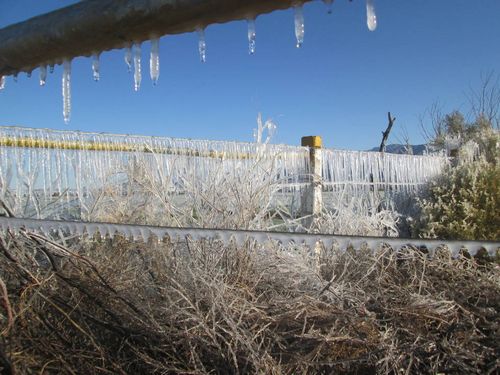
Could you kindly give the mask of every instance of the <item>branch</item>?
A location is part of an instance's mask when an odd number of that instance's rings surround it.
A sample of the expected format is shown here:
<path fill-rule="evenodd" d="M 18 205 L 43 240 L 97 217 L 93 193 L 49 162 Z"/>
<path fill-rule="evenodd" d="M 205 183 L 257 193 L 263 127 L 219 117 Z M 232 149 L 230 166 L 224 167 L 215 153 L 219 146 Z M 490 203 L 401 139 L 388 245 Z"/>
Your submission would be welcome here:
<path fill-rule="evenodd" d="M 390 112 L 388 112 L 388 124 L 387 128 L 385 132 L 382 132 L 383 137 L 379 148 L 379 152 L 384 152 L 385 150 L 385 144 L 389 136 L 391 130 L 396 119 L 395 117 L 392 117 Z"/>

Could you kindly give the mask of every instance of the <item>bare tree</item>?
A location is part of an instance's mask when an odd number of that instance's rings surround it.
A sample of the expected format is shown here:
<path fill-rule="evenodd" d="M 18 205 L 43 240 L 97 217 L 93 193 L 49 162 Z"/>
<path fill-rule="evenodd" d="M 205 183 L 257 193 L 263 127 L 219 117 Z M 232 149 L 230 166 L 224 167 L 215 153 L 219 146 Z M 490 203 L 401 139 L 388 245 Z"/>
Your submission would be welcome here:
<path fill-rule="evenodd" d="M 500 76 L 492 71 L 485 73 L 481 73 L 481 84 L 478 90 L 470 87 L 467 97 L 470 104 L 471 112 L 475 119 L 479 119 L 482 118 L 490 123 L 493 128 L 500 129 Z"/>

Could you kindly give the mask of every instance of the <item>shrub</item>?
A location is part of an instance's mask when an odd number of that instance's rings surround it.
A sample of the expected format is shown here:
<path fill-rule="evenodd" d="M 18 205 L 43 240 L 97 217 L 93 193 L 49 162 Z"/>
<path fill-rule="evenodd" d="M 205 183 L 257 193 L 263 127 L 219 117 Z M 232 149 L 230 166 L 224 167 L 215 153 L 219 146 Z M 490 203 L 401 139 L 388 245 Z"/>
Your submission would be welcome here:
<path fill-rule="evenodd" d="M 498 215 L 500 211 L 500 165 L 495 163 L 488 163 L 484 161 L 474 161 L 451 168 L 437 179 L 429 184 L 425 197 L 417 200 L 420 208 L 420 216 L 414 228 L 420 237 L 432 238 L 455 239 L 500 240 L 500 219 Z"/>

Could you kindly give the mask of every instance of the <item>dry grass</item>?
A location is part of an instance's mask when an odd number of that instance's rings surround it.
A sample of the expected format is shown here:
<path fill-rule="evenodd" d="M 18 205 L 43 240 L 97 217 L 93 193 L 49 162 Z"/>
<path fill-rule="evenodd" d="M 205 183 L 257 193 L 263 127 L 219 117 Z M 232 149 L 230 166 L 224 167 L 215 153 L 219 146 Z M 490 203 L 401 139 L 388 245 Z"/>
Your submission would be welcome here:
<path fill-rule="evenodd" d="M 78 239 L 49 239 L 24 232 L 20 235 L 2 235 L 0 246 L 0 374 L 100 373 L 127 374 L 149 373 L 174 374 L 254 374 L 328 374 L 494 373 L 499 370 L 500 272 L 495 264 L 480 265 L 473 259 L 451 259 L 445 252 L 429 260 L 423 252 L 411 249 L 395 253 L 390 249 L 382 249 L 374 253 L 364 250 L 342 252 L 335 249 L 326 250 L 316 259 L 302 247 L 249 243 L 240 248 L 214 241 L 172 243 L 151 241 L 147 244 L 131 242 L 124 238 L 84 240 Z"/>

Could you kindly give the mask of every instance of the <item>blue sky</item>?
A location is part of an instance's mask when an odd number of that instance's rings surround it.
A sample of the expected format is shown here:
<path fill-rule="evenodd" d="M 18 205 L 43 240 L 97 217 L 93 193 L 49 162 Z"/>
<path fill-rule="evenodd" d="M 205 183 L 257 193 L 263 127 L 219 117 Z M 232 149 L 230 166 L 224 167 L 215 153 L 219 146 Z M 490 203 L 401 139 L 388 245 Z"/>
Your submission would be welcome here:
<path fill-rule="evenodd" d="M 92 79 L 90 58 L 78 58 L 73 61 L 71 122 L 67 125 L 63 123 L 61 89 L 61 66 L 48 76 L 46 87 L 38 87 L 38 70 L 31 79 L 22 73 L 16 83 L 8 76 L 6 88 L 0 94 L 0 124 L 75 130 L 154 135 L 189 138 L 251 141 L 258 111 L 278 124 L 278 131 L 273 141 L 277 143 L 298 144 L 302 135 L 322 135 L 326 147 L 364 149 L 378 145 L 387 122 L 387 110 L 397 118 L 390 141 L 397 142 L 405 130 L 414 144 L 424 142 L 418 119 L 438 99 L 445 112 L 455 109 L 467 110 L 466 91 L 479 85 L 481 72 L 500 71 L 500 0 L 375 0 L 378 20 L 378 29 L 371 33 L 366 26 L 365 4 L 364 0 L 335 0 L 332 14 L 327 14 L 323 2 L 315 1 L 305 5 L 305 40 L 302 48 L 296 49 L 292 10 L 276 12 L 258 17 L 256 22 L 257 38 L 256 55 L 248 56 L 246 21 L 210 26 L 206 29 L 207 63 L 200 63 L 197 50 L 198 36 L 194 33 L 162 37 L 160 42 L 161 72 L 158 84 L 154 88 L 149 78 L 149 41 L 143 44 L 143 80 L 140 92 L 133 92 L 133 75 L 127 72 L 122 49 L 101 54 L 101 80 L 96 83 Z M 0 4 L 0 28 L 76 1 L 2 0 Z"/>

